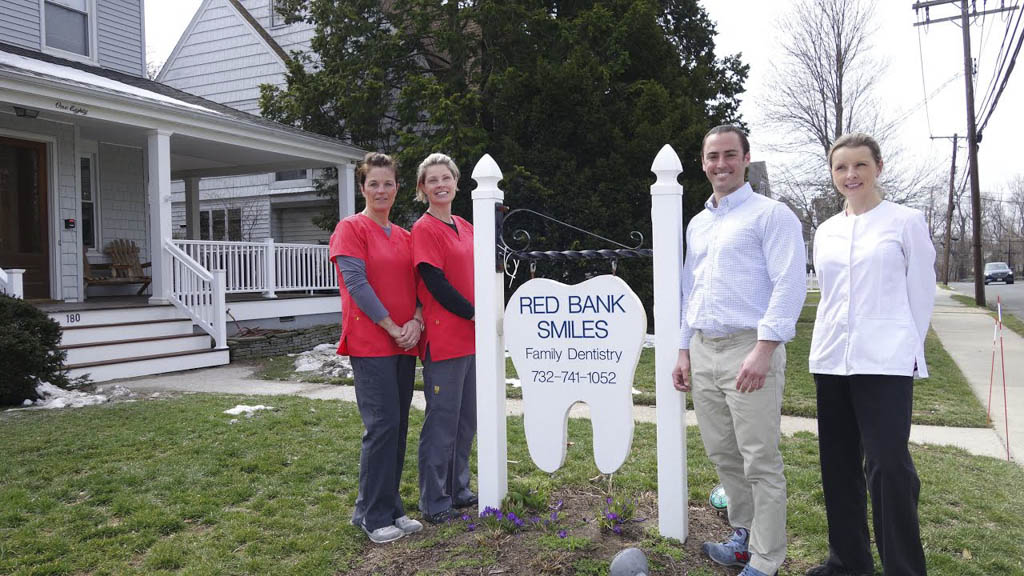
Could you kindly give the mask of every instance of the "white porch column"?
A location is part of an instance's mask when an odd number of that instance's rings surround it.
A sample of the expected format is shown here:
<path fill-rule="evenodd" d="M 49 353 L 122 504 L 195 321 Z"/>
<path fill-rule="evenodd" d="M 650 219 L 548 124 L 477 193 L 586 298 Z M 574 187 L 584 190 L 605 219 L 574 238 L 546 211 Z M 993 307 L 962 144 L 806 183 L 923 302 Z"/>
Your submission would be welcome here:
<path fill-rule="evenodd" d="M 199 240 L 201 236 L 199 228 L 200 224 L 200 178 L 196 177 L 190 177 L 185 179 L 185 205 L 186 227 L 186 238 L 192 240 Z"/>
<path fill-rule="evenodd" d="M 355 173 L 355 164 L 351 163 L 347 163 L 336 166 L 338 177 L 338 191 L 339 221 L 344 218 L 355 213 L 355 196 L 356 192 Z"/>
<path fill-rule="evenodd" d="M 478 468 L 479 510 L 489 507 L 499 509 L 507 490 L 507 444 L 503 318 L 504 306 L 502 272 L 496 270 L 495 259 L 496 250 L 495 205 L 503 201 L 503 193 L 497 186 L 502 176 L 500 169 L 491 156 L 485 154 L 473 169 L 472 178 L 479 184 L 473 192 L 474 256 L 475 336 L 476 354 Z"/>
<path fill-rule="evenodd" d="M 264 240 L 265 246 L 263 268 L 264 268 L 265 280 L 263 298 L 277 298 L 276 293 L 276 265 L 275 242 L 273 238 L 268 238 Z"/>
<path fill-rule="evenodd" d="M 688 534 L 688 495 L 686 454 L 685 395 L 675 390 L 671 375 L 678 357 L 680 318 L 680 276 L 682 261 L 682 201 L 683 189 L 676 179 L 682 171 L 681 162 L 672 147 L 666 144 L 656 156 L 651 169 L 658 179 L 650 188 L 652 199 L 652 224 L 654 259 L 654 284 L 657 448 L 659 533 L 663 536 L 685 541 Z"/>
<path fill-rule="evenodd" d="M 165 241 L 172 239 L 171 226 L 171 189 L 170 166 L 170 148 L 169 139 L 172 132 L 163 130 L 153 130 L 147 134 L 147 162 L 148 172 L 147 193 L 149 201 L 150 231 L 150 246 L 152 266 L 151 303 L 166 303 L 171 281 L 170 261 L 164 254 L 163 246 Z"/>

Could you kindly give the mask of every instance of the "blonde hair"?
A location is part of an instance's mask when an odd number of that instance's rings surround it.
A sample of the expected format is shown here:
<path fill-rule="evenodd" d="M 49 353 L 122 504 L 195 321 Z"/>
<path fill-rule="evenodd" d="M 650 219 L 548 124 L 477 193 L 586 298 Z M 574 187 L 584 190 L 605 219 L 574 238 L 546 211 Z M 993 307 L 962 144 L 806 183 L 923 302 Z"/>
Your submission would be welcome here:
<path fill-rule="evenodd" d="M 829 165 L 831 170 L 833 153 L 839 148 L 848 147 L 852 148 L 857 147 L 867 147 L 870 151 L 877 165 L 882 165 L 883 161 L 880 147 L 877 141 L 869 135 L 861 132 L 854 132 L 845 134 L 836 139 L 830 148 L 828 154 Z"/>
<path fill-rule="evenodd" d="M 432 153 L 419 164 L 417 171 L 417 182 L 415 199 L 423 203 L 428 203 L 429 199 L 420 189 L 425 182 L 426 172 L 429 167 L 436 165 L 443 165 L 448 169 L 456 182 L 456 187 L 460 178 L 460 172 L 454 161 L 448 156 L 442 153 Z"/>
<path fill-rule="evenodd" d="M 882 167 L 883 161 L 880 146 L 876 140 L 868 134 L 860 132 L 854 132 L 845 134 L 836 139 L 830 148 L 828 154 L 828 159 L 830 171 L 832 170 L 832 161 L 833 155 L 836 150 L 844 147 L 849 148 L 864 147 L 868 148 L 877 166 Z M 875 192 L 879 199 L 884 199 L 885 193 L 876 184 Z M 849 204 L 848 200 L 844 200 L 843 209 L 844 212 L 849 210 Z"/>

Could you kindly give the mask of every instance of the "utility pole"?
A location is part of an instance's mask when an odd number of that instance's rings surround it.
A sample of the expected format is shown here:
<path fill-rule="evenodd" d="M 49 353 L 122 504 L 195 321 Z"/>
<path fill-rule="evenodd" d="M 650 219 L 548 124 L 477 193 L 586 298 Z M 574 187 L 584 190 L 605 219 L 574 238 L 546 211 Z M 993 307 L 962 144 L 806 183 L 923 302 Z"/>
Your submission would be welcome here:
<path fill-rule="evenodd" d="M 952 137 L 953 143 L 952 159 L 949 182 L 949 189 L 945 233 L 943 264 L 943 270 L 944 282 L 947 286 L 949 282 L 949 271 L 951 244 L 951 227 L 954 204 L 955 177 L 956 171 L 956 160 L 958 145 L 958 133 Z"/>
<path fill-rule="evenodd" d="M 916 12 L 925 9 L 925 21 L 916 23 L 915 26 L 948 21 L 959 20 L 962 28 L 968 132 L 968 160 L 970 176 L 973 238 L 972 242 L 975 295 L 976 304 L 985 306 L 985 291 L 981 250 L 981 206 L 977 154 L 978 150 L 977 131 L 974 103 L 973 75 L 973 61 L 971 56 L 970 17 L 1016 10 L 1016 6 L 989 10 L 977 11 L 976 6 L 973 12 L 968 9 L 968 0 L 960 0 L 961 13 L 959 17 L 949 17 L 932 20 L 929 13 L 932 6 L 954 3 L 958 0 L 929 0 L 916 2 L 912 7 Z"/>

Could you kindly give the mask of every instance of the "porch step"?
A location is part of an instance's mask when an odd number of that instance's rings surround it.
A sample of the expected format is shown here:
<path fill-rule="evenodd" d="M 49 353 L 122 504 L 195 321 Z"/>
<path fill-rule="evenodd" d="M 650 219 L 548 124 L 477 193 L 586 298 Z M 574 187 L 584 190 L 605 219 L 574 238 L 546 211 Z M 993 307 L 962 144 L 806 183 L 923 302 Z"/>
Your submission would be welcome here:
<path fill-rule="evenodd" d="M 127 359 L 102 361 L 82 363 L 68 366 L 69 376 L 76 377 L 88 374 L 92 381 L 97 382 L 123 378 L 165 373 L 221 365 L 229 363 L 229 349 L 209 349 L 150 355 Z"/>
<path fill-rule="evenodd" d="M 66 365 L 74 365 L 89 362 L 98 362 L 141 357 L 157 354 L 203 350 L 209 350 L 211 346 L 211 338 L 206 333 L 201 334 L 186 334 L 96 342 L 63 346 L 61 348 L 67 351 Z"/>
<path fill-rule="evenodd" d="M 83 304 L 71 305 L 65 309 L 55 309 L 47 310 L 49 317 L 65 328 L 72 328 L 84 326 L 94 326 L 134 322 L 145 322 L 149 321 L 186 318 L 187 316 L 170 304 L 162 305 L 150 305 L 146 304 L 132 305 L 105 306 L 94 308 L 82 308 Z"/>
<path fill-rule="evenodd" d="M 66 346 L 123 340 L 132 340 L 177 335 L 193 335 L 193 324 L 191 319 L 167 319 L 75 326 L 63 328 L 62 346 Z"/>

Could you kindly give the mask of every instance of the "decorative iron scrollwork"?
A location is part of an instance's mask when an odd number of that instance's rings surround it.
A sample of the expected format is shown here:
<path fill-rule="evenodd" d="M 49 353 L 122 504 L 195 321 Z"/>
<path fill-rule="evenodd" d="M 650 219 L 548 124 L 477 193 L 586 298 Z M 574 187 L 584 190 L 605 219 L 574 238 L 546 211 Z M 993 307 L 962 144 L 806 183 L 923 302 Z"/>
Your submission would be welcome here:
<path fill-rule="evenodd" d="M 644 242 L 644 235 L 638 231 L 630 231 L 630 238 L 635 244 L 631 246 L 615 241 L 536 211 L 524 208 L 509 210 L 503 206 L 499 210 L 496 256 L 506 274 L 514 279 L 520 261 L 530 261 L 531 277 L 538 261 L 565 262 L 576 262 L 586 260 L 602 260 L 611 262 L 614 275 L 617 269 L 617 261 L 621 259 L 638 258 L 651 258 L 654 250 L 641 248 Z M 558 225 L 586 235 L 617 247 L 609 249 L 562 250 L 530 250 L 533 239 L 529 232 L 521 228 L 515 229 L 511 234 L 514 246 L 506 241 L 505 234 L 510 219 L 517 214 L 531 214 Z M 508 270 L 512 262 L 512 272 Z"/>

